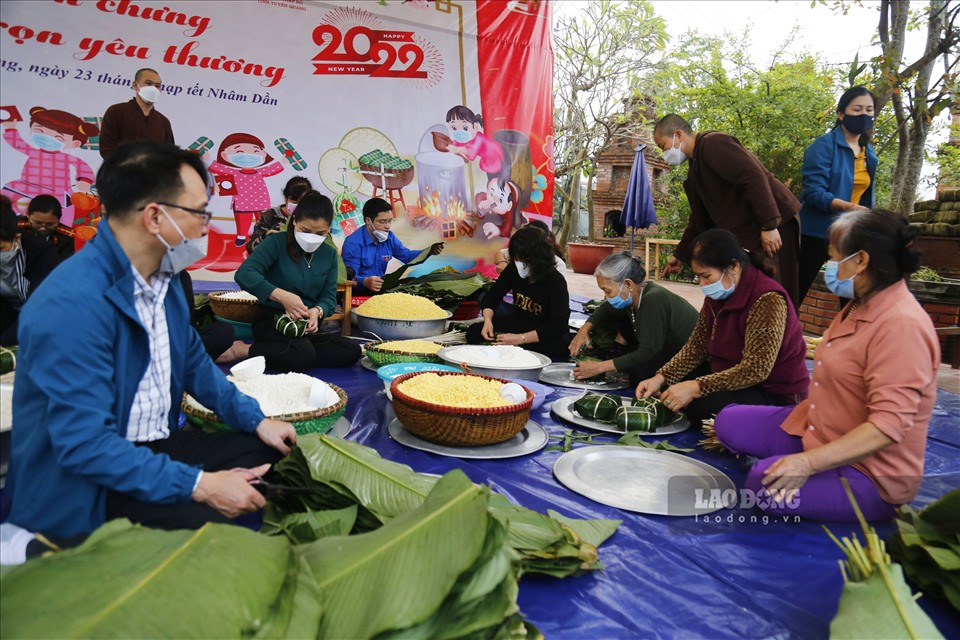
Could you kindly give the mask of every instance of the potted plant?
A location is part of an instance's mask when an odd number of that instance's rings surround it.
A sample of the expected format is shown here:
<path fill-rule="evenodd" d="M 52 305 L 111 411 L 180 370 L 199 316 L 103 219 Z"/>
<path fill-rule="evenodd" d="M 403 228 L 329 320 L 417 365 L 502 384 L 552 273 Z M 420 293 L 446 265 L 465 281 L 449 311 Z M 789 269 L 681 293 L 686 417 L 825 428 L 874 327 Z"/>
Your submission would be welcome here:
<path fill-rule="evenodd" d="M 571 267 L 575 273 L 586 274 L 593 274 L 600 262 L 606 257 L 612 254 L 617 247 L 615 245 L 598 243 L 588 241 L 570 242 L 567 245 L 568 256 Z"/>

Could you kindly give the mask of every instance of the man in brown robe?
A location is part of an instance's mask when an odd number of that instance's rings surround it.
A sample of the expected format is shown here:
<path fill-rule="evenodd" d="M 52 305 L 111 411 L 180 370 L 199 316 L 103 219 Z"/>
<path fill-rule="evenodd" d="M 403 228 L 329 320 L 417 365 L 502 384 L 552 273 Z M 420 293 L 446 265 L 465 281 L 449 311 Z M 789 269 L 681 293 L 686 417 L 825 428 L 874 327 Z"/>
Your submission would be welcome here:
<path fill-rule="evenodd" d="M 112 105 L 108 108 L 103 117 L 99 136 L 99 148 L 102 158 L 107 159 L 122 143 L 140 141 L 151 141 L 174 144 L 174 137 L 169 120 L 154 107 L 162 92 L 162 85 L 160 76 L 154 69 L 142 68 L 137 71 L 131 85 L 135 95 L 129 101 Z"/>
<path fill-rule="evenodd" d="M 799 222 L 797 218 L 800 202 L 785 185 L 770 173 L 735 137 L 715 131 L 695 133 L 687 121 L 675 114 L 667 114 L 656 124 L 653 136 L 668 163 L 676 165 L 689 160 L 688 174 L 684 184 L 691 210 L 690 218 L 678 246 L 661 275 L 678 272 L 682 262 L 689 263 L 691 244 L 700 233 L 714 227 L 726 229 L 735 235 L 743 247 L 757 256 L 774 278 L 784 286 L 795 306 L 799 308 L 798 274 Z"/>

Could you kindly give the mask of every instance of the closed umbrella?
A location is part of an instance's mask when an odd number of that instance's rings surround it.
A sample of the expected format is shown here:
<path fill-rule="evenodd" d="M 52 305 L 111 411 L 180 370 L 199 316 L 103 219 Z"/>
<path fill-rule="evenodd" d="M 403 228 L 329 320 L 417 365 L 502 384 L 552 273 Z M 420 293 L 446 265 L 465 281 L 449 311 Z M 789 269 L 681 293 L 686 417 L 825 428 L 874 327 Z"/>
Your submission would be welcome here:
<path fill-rule="evenodd" d="M 630 249 L 632 254 L 634 247 L 635 228 L 645 228 L 657 223 L 657 219 L 654 207 L 652 192 L 643 151 L 647 145 L 640 145 L 635 149 L 636 155 L 628 185 L 625 199 L 620 218 L 621 223 L 631 228 L 631 238 Z"/>

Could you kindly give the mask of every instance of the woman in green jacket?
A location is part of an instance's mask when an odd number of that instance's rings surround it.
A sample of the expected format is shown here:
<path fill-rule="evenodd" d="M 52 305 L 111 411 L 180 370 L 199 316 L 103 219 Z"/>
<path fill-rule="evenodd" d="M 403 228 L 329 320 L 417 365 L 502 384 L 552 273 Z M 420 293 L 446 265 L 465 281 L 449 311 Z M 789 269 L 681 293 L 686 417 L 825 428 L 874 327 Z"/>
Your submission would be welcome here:
<path fill-rule="evenodd" d="M 602 360 L 582 360 L 573 371 L 576 379 L 586 379 L 612 371 L 628 372 L 632 386 L 651 376 L 677 353 L 686 342 L 697 322 L 698 311 L 682 298 L 653 282 L 646 281 L 646 273 L 640 259 L 627 252 L 607 256 L 594 271 L 598 286 L 604 293 L 605 300 L 590 317 L 571 342 L 570 353 L 576 357 L 582 349 L 591 347 L 591 333 L 618 334 L 624 343 L 623 354 L 613 358 L 609 352 Z"/>
<path fill-rule="evenodd" d="M 284 372 L 295 371 L 302 372 L 315 367 L 343 367 L 352 365 L 360 359 L 361 351 L 358 345 L 339 335 L 319 334 L 319 322 L 335 311 L 338 273 L 338 257 L 336 249 L 325 242 L 333 219 L 333 207 L 330 199 L 316 191 L 310 191 L 302 196 L 285 233 L 267 235 L 236 272 L 235 279 L 242 288 L 258 298 L 261 307 L 253 326 L 254 340 L 249 356 L 265 356 L 268 367 Z M 306 321 L 306 328 L 303 337 L 286 337 L 276 327 L 276 317 L 283 314 L 295 321 Z"/>

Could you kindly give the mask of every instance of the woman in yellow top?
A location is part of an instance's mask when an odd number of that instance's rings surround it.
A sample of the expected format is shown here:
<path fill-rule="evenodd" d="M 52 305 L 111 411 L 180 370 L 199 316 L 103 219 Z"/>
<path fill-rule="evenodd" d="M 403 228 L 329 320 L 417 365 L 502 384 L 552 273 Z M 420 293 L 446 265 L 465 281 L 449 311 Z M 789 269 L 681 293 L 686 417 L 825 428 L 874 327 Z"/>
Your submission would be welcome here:
<path fill-rule="evenodd" d="M 801 302 L 828 257 L 828 227 L 844 211 L 873 208 L 875 199 L 874 185 L 878 159 L 870 142 L 875 119 L 876 98 L 866 87 L 858 86 L 845 91 L 838 102 L 836 119 L 833 130 L 817 138 L 805 151 L 802 170 L 801 211 L 801 247 L 799 261 L 799 298 Z"/>

